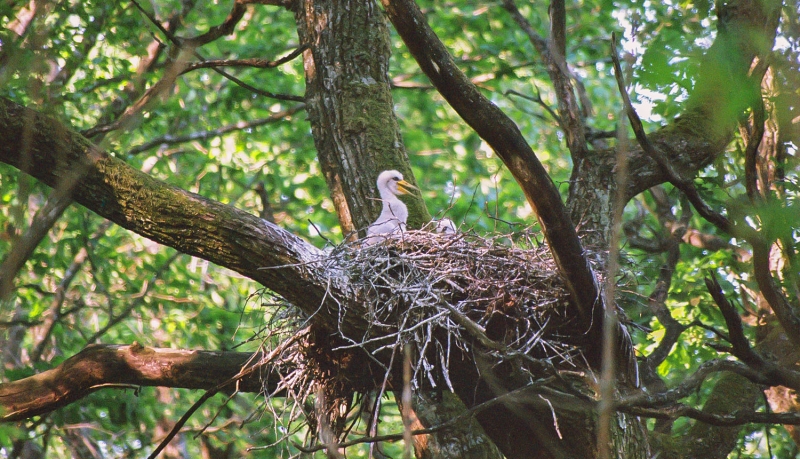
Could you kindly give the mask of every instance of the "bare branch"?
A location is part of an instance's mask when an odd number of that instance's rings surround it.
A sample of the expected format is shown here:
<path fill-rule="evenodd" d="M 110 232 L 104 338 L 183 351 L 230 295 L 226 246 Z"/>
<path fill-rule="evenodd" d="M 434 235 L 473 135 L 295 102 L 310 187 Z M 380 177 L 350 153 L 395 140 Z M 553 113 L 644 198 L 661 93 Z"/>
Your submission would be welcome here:
<path fill-rule="evenodd" d="M 132 148 L 128 152 L 129 155 L 135 155 L 140 153 L 162 145 L 173 145 L 188 142 L 207 139 L 242 130 L 249 129 L 284 120 L 298 112 L 305 109 L 305 104 L 299 104 L 292 107 L 273 114 L 268 117 L 249 121 L 242 121 L 210 130 L 191 133 L 183 135 L 175 136 L 168 134 L 154 139 Z"/>
<path fill-rule="evenodd" d="M 551 39 L 548 41 L 539 36 L 527 20 L 521 13 L 513 0 L 503 0 L 503 6 L 526 34 L 546 65 L 549 76 L 553 84 L 558 102 L 559 112 L 568 147 L 575 160 L 584 157 L 587 152 L 587 148 L 584 123 L 571 79 L 571 73 L 565 60 L 566 41 L 565 16 L 565 9 L 563 0 L 554 0 L 550 5 L 551 21 Z"/>
<path fill-rule="evenodd" d="M 674 240 L 670 245 L 665 263 L 661 267 L 655 288 L 648 299 L 650 309 L 665 328 L 666 332 L 659 346 L 647 357 L 647 365 L 653 370 L 664 361 L 683 332 L 688 327 L 683 325 L 673 318 L 665 303 L 675 268 L 680 257 L 679 246 Z"/>
<path fill-rule="evenodd" d="M 186 39 L 180 39 L 181 45 L 193 48 L 199 47 L 216 40 L 225 35 L 229 35 L 233 33 L 235 27 L 242 18 L 246 10 L 246 3 L 241 0 L 235 0 L 231 10 L 229 14 L 226 18 L 223 23 L 212 27 L 205 33 L 199 36 Z"/>
<path fill-rule="evenodd" d="M 264 5 L 279 6 L 284 8 L 290 11 L 295 11 L 297 7 L 297 0 L 243 0 L 243 3 L 248 4 L 255 4 Z"/>
<path fill-rule="evenodd" d="M 154 269 L 149 282 L 145 281 L 144 286 L 137 297 L 120 312 L 109 317 L 107 323 L 89 337 L 86 342 L 90 344 L 95 343 L 113 327 L 126 318 L 134 311 L 146 302 L 147 293 L 151 286 L 155 285 L 157 280 L 168 270 L 170 266 L 181 254 L 176 252 L 158 267 Z"/>
<path fill-rule="evenodd" d="M 760 144 L 764 135 L 765 129 L 766 115 L 763 100 L 760 96 L 752 103 L 753 119 L 753 132 L 751 132 L 745 151 L 745 178 L 746 192 L 752 203 L 758 201 L 758 196 L 757 163 L 756 161 Z M 766 196 L 767 187 L 762 184 L 762 190 L 763 196 Z"/>
<path fill-rule="evenodd" d="M 686 417 L 697 420 L 710 425 L 722 427 L 727 426 L 738 426 L 751 423 L 800 425 L 800 413 L 793 412 L 787 413 L 777 413 L 746 411 L 741 411 L 731 414 L 715 414 L 680 404 L 664 408 L 623 407 L 618 410 L 638 416 L 662 419 L 676 419 L 680 417 Z"/>
<path fill-rule="evenodd" d="M 758 384 L 769 384 L 770 382 L 766 376 L 738 361 L 716 359 L 702 363 L 695 372 L 687 377 L 678 385 L 671 389 L 653 394 L 641 393 L 620 398 L 616 404 L 617 410 L 624 411 L 630 407 L 649 408 L 663 407 L 675 403 L 679 400 L 688 396 L 697 391 L 709 375 L 716 373 L 728 371 L 738 374 Z"/>
<path fill-rule="evenodd" d="M 88 255 L 88 251 L 86 246 L 79 249 L 56 289 L 55 294 L 44 320 L 44 330 L 30 355 L 31 362 L 38 362 L 42 355 L 56 324 L 62 319 L 62 308 L 66 295 L 67 290 L 78 273 L 86 260 Z M 100 236 L 104 235 L 107 229 L 111 226 L 111 222 L 105 221 L 99 227 L 91 237 L 91 239 L 96 241 Z"/>
<path fill-rule="evenodd" d="M 8 383 L 0 384 L 0 422 L 11 422 L 50 412 L 78 400 L 99 389 L 120 386 L 164 386 L 194 389 L 211 389 L 239 373 L 244 365 L 254 357 L 253 353 L 197 351 L 151 348 L 135 344 L 129 346 L 111 345 L 91 345 L 54 368 L 27 378 Z M 250 373 L 241 379 L 237 390 L 256 392 L 263 390 L 263 381 L 268 381 L 274 390 L 279 380 L 276 375 Z"/>
<path fill-rule="evenodd" d="M 705 278 L 705 283 L 708 290 L 720 310 L 727 325 L 729 339 L 733 347 L 733 354 L 745 363 L 754 367 L 762 366 L 763 362 L 761 358 L 753 350 L 744 334 L 742 321 L 739 314 L 726 298 L 713 271 L 708 273 L 708 277 Z"/>
<path fill-rule="evenodd" d="M 363 437 L 340 443 L 338 447 L 345 448 L 359 444 L 404 440 L 409 433 L 413 436 L 426 435 L 439 432 L 450 428 L 487 409 L 503 404 L 519 403 L 523 399 L 528 399 L 530 394 L 547 393 L 546 384 L 552 383 L 555 377 L 545 379 L 533 384 L 503 394 L 465 410 L 457 416 L 437 425 L 422 429 L 417 429 L 396 434 L 391 434 Z M 304 447 L 295 443 L 294 446 L 304 453 L 311 453 L 325 449 L 327 445 L 322 444 L 311 447 Z M 583 403 L 588 411 L 590 404 L 586 401 L 575 401 L 576 404 Z"/>
<path fill-rule="evenodd" d="M 257 371 L 272 363 L 277 359 L 305 333 L 299 331 L 282 342 L 267 354 L 262 356 L 261 358 L 251 355 L 249 360 L 241 366 L 239 371 L 235 374 L 226 379 L 220 378 L 220 382 L 205 392 L 202 397 L 195 402 L 182 416 L 176 423 L 171 430 L 147 458 L 150 459 L 155 459 L 160 453 L 180 431 L 191 416 L 198 409 L 209 399 L 221 390 L 228 388 L 233 384 L 239 382 L 252 375 L 261 376 Z M 264 382 L 262 381 L 261 390 L 265 387 Z M 238 383 L 235 390 L 239 390 Z M 247 366 L 254 361 L 254 364 Z"/>
<path fill-rule="evenodd" d="M 278 94 L 273 93 L 256 88 L 242 81 L 228 73 L 216 67 L 212 67 L 212 70 L 238 85 L 255 93 L 267 97 L 282 100 L 304 102 L 304 97 Z M 136 0 L 131 0 L 140 12 L 156 27 L 175 45 L 180 48 L 183 48 L 186 41 L 176 36 L 160 24 L 152 15 L 139 5 Z M 228 19 L 233 19 L 235 11 L 238 14 L 237 8 L 243 8 L 246 3 L 241 0 L 237 0 Z M 203 62 L 207 60 L 196 51 L 196 46 L 191 47 L 192 54 Z"/>
<path fill-rule="evenodd" d="M 216 67 L 239 67 L 262 68 L 272 68 L 277 67 L 294 59 L 310 46 L 305 44 L 287 55 L 274 61 L 266 59 L 253 58 L 245 59 L 232 59 L 210 60 L 190 64 L 181 72 L 184 74 L 196 69 Z"/>
<path fill-rule="evenodd" d="M 537 87 L 537 92 L 536 97 L 532 97 L 518 92 L 514 90 L 508 90 L 503 94 L 508 95 L 514 95 L 536 103 L 542 107 L 559 125 L 563 130 L 564 128 L 561 119 L 553 110 L 550 106 L 545 103 L 541 98 L 541 94 Z"/>

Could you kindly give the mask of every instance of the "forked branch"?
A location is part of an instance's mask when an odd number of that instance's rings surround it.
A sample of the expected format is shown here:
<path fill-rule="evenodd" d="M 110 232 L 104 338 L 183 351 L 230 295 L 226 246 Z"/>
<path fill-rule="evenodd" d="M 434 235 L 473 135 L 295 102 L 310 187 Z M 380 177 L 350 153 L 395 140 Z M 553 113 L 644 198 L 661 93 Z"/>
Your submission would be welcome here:
<path fill-rule="evenodd" d="M 537 216 L 555 260 L 575 303 L 580 319 L 586 328 L 590 339 L 596 338 L 599 343 L 603 315 L 599 293 L 594 274 L 585 257 L 574 226 L 557 189 L 544 168 L 514 122 L 479 91 L 459 69 L 448 51 L 430 27 L 425 17 L 413 0 L 382 0 L 389 18 L 421 68 L 440 93 L 464 120 L 494 149 L 520 185 Z M 590 358 L 599 364 L 599 355 Z"/>

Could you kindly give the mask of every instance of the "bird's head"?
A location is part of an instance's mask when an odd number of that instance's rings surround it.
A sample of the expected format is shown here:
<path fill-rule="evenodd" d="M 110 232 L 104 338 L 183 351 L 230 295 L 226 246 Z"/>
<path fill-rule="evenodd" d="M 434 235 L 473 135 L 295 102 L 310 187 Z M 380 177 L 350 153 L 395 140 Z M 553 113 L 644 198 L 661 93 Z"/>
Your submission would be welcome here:
<path fill-rule="evenodd" d="M 378 176 L 377 183 L 378 188 L 381 193 L 388 192 L 394 195 L 413 194 L 412 191 L 418 188 L 403 179 L 403 175 L 399 172 L 394 170 L 387 170 L 389 171 L 384 171 Z"/>

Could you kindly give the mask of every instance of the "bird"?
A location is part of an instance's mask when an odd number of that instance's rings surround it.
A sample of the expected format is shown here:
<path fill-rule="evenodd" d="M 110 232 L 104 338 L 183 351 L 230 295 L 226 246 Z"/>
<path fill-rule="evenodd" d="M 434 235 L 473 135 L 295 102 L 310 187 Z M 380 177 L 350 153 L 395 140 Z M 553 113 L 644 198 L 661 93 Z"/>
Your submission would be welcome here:
<path fill-rule="evenodd" d="M 398 198 L 399 195 L 412 194 L 411 190 L 418 190 L 415 186 L 405 181 L 402 174 L 395 170 L 388 170 L 380 173 L 376 182 L 382 203 L 381 213 L 377 220 L 368 227 L 365 243 L 372 244 L 385 240 L 386 235 L 405 230 L 408 216 L 407 206 Z"/>
<path fill-rule="evenodd" d="M 434 223 L 434 229 L 436 233 L 443 234 L 456 234 L 457 230 L 454 222 L 450 219 L 445 217 L 439 220 L 432 220 L 432 223 Z"/>

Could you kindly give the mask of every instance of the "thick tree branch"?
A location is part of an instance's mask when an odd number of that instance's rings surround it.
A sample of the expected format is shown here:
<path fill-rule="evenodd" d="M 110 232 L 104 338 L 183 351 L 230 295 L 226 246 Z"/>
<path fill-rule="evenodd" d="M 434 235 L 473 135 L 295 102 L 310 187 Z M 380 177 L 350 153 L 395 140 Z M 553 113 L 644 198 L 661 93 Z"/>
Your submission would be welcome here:
<path fill-rule="evenodd" d="M 336 280 L 332 282 L 317 264 L 322 252 L 298 237 L 264 220 L 242 211 L 164 183 L 130 167 L 122 161 L 96 149 L 85 138 L 67 129 L 57 121 L 5 99 L 0 99 L 0 138 L 6 139 L 0 146 L 0 161 L 15 167 L 25 167 L 24 171 L 51 186 L 58 184 L 60 177 L 77 168 L 86 167 L 87 172 L 75 187 L 72 196 L 75 201 L 119 225 L 160 243 L 231 269 L 263 284 L 309 314 L 336 314 L 338 293 Z M 24 131 L 27 118 L 32 121 L 34 134 L 30 142 L 28 164 L 23 163 L 22 153 L 25 149 L 17 133 Z"/>
<path fill-rule="evenodd" d="M 553 182 L 515 124 L 476 88 L 456 65 L 449 53 L 427 23 L 426 19 L 413 0 L 381 0 L 391 21 L 421 68 L 441 94 L 463 119 L 494 149 L 520 185 L 528 200 L 537 215 L 557 265 L 575 302 L 580 318 L 593 342 L 599 342 L 603 313 L 594 274 L 585 257 L 574 226 Z M 591 357 L 595 364 L 599 364 L 599 355 Z"/>
<path fill-rule="evenodd" d="M 99 389 L 120 386 L 163 386 L 192 389 L 214 389 L 220 382 L 235 377 L 249 362 L 258 363 L 260 356 L 245 352 L 228 352 L 194 351 L 154 348 L 134 344 L 129 346 L 111 345 L 92 345 L 54 368 L 27 378 L 0 385 L 0 422 L 10 422 L 24 419 L 49 412 L 78 400 Z M 280 379 L 275 375 L 257 372 L 246 375 L 238 383 L 234 389 L 246 392 L 274 391 Z M 227 389 L 233 389 L 232 381 Z"/>

